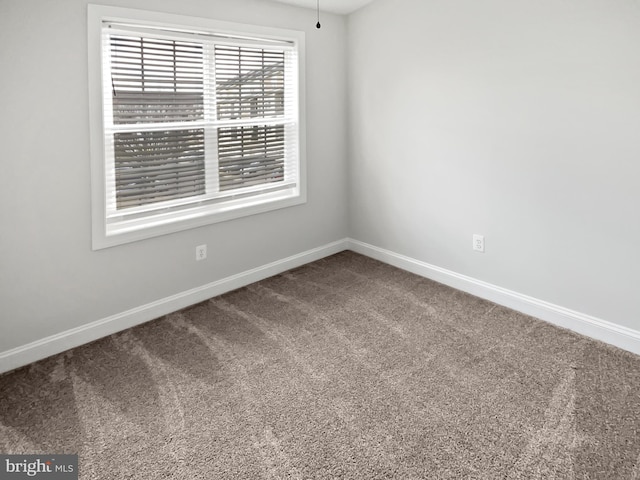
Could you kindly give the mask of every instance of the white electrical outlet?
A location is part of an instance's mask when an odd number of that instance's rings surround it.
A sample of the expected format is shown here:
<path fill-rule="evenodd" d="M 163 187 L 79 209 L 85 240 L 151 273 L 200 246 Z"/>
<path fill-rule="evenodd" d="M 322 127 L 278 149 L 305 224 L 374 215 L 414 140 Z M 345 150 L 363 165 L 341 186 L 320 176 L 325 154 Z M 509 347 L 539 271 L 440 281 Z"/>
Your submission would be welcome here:
<path fill-rule="evenodd" d="M 203 260 L 207 258 L 207 245 L 205 244 L 206 245 L 201 245 L 196 247 L 196 261 L 200 261 Z"/>
<path fill-rule="evenodd" d="M 473 250 L 479 252 L 484 253 L 485 249 L 485 243 L 484 236 L 478 234 L 474 234 L 473 237 Z"/>

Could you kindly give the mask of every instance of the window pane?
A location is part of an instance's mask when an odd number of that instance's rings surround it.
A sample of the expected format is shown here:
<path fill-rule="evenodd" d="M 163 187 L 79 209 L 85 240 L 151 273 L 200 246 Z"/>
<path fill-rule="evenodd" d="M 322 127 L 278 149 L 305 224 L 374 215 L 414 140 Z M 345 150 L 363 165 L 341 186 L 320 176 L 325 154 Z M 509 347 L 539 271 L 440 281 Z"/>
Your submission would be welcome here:
<path fill-rule="evenodd" d="M 285 138 L 283 125 L 267 126 L 262 126 L 251 126 L 227 127 L 218 129 L 219 175 L 219 182 L 221 191 L 268 183 L 284 181 Z"/>
<path fill-rule="evenodd" d="M 204 115 L 203 88 L 204 83 L 203 46 L 196 43 L 131 36 L 113 35 L 110 39 L 113 109 L 114 124 L 154 123 L 196 120 L 202 119 Z"/>
<path fill-rule="evenodd" d="M 265 118 L 282 116 L 284 112 L 285 64 L 284 52 L 253 48 L 216 45 L 215 50 L 215 69 L 217 89 L 217 107 L 218 119 L 222 120 L 248 118 Z"/>
<path fill-rule="evenodd" d="M 204 152 L 205 136 L 204 129 L 190 129 L 186 130 L 126 132 L 114 134 L 116 192 L 117 209 L 145 205 L 197 195 L 205 194 L 205 171 Z"/>

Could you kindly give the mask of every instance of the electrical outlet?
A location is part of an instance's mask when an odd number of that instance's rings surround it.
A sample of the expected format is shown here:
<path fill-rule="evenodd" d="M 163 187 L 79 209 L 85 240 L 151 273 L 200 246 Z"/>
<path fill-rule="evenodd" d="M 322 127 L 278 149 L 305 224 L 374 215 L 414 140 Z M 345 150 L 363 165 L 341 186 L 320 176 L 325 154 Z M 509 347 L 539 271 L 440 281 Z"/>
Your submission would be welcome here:
<path fill-rule="evenodd" d="M 485 243 L 484 236 L 478 234 L 474 234 L 473 237 L 473 250 L 482 253 L 484 253 L 485 249 Z"/>
<path fill-rule="evenodd" d="M 205 244 L 206 245 L 201 245 L 196 247 L 196 261 L 200 261 L 203 260 L 207 258 L 207 245 Z"/>

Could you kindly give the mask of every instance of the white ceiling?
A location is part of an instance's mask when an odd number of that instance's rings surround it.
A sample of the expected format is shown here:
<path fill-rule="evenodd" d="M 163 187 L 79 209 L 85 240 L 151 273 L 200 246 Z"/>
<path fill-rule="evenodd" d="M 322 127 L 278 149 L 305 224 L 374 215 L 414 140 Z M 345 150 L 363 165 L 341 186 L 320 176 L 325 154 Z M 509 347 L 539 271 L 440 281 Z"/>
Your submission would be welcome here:
<path fill-rule="evenodd" d="M 374 0 L 319 0 L 321 12 L 324 11 L 341 14 L 348 14 L 372 2 Z M 282 3 L 286 3 L 308 8 L 316 9 L 316 0 L 275 0 Z"/>

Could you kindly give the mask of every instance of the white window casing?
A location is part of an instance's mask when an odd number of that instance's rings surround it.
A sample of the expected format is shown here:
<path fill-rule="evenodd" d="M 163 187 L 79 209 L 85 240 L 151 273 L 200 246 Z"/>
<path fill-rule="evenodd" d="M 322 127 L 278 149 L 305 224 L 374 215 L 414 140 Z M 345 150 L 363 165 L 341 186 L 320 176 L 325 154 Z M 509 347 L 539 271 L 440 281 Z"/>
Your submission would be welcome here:
<path fill-rule="evenodd" d="M 220 22 L 206 19 L 89 4 L 88 14 L 90 121 L 91 140 L 93 249 L 99 249 L 218 222 L 300 204 L 306 201 L 304 98 L 304 32 Z"/>

